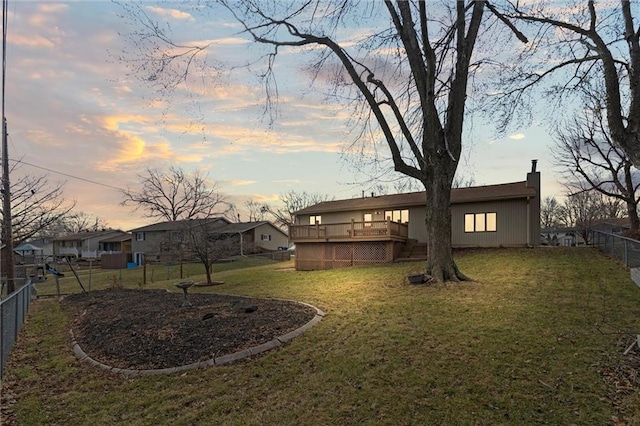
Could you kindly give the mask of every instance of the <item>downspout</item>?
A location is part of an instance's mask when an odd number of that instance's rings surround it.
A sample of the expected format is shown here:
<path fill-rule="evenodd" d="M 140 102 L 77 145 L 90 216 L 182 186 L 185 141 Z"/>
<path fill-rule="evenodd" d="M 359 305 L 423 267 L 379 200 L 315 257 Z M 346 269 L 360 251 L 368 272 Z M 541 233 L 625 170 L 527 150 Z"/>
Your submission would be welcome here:
<path fill-rule="evenodd" d="M 531 243 L 531 197 L 527 197 L 527 217 L 526 221 L 527 233 L 527 247 L 529 248 L 533 248 L 533 246 Z"/>

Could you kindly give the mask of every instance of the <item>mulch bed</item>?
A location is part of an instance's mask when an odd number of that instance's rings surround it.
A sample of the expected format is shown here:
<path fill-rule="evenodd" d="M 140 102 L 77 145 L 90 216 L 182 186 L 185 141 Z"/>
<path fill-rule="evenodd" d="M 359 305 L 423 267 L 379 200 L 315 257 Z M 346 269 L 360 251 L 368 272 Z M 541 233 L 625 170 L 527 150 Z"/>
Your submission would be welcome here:
<path fill-rule="evenodd" d="M 63 300 L 62 306 L 75 316 L 72 327 L 77 342 L 87 355 L 100 362 L 114 367 L 130 369 L 151 369 L 170 368 L 202 361 L 243 350 L 266 342 L 296 329 L 311 320 L 316 312 L 313 308 L 290 301 L 201 293 L 188 294 L 192 307 L 182 307 L 183 293 L 171 293 L 160 290 L 122 290 L 97 291 L 71 295 Z"/>

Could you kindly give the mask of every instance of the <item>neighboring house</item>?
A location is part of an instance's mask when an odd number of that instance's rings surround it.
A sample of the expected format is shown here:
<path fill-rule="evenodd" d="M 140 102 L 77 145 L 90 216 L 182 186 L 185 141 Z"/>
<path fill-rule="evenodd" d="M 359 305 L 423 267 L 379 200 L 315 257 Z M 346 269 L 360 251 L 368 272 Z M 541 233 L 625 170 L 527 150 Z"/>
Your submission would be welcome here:
<path fill-rule="evenodd" d="M 44 249 L 31 243 L 23 243 L 14 248 L 15 258 L 16 263 L 33 263 L 44 260 Z"/>
<path fill-rule="evenodd" d="M 123 253 L 127 254 L 132 253 L 132 233 L 123 233 L 118 235 L 111 237 L 99 240 L 98 250 L 104 254 L 114 254 Z"/>
<path fill-rule="evenodd" d="M 109 229 L 100 231 L 87 231 L 59 237 L 53 240 L 53 255 L 56 257 L 64 257 L 82 259 L 96 259 L 100 257 L 101 253 L 101 247 L 100 242 L 115 237 L 125 235 L 125 231 Z"/>
<path fill-rule="evenodd" d="M 579 242 L 583 242 L 582 238 L 578 236 L 574 228 L 566 227 L 550 227 L 541 229 L 541 244 L 552 246 L 576 246 Z"/>
<path fill-rule="evenodd" d="M 108 238 L 99 241 L 99 248 L 101 264 L 101 269 L 125 269 L 132 261 L 132 235 L 128 232 Z"/>
<path fill-rule="evenodd" d="M 296 212 L 296 224 L 290 227 L 290 239 L 296 246 L 296 268 L 301 270 L 326 269 L 356 265 L 389 262 L 402 258 L 422 258 L 426 255 L 425 192 L 408 193 L 323 202 Z M 525 181 L 496 185 L 451 189 L 452 243 L 453 248 L 472 247 L 502 247 L 535 246 L 540 244 L 540 173 L 536 171 L 535 159 Z"/>
<path fill-rule="evenodd" d="M 206 227 L 213 234 L 224 234 L 238 237 L 238 254 L 243 255 L 268 251 L 274 251 L 288 246 L 288 238 L 286 234 L 270 222 L 266 221 L 256 222 L 232 223 L 225 218 L 218 218 L 181 220 L 177 221 L 169 221 L 150 225 L 130 230 L 133 236 L 132 243 L 133 261 L 140 266 L 145 259 L 153 261 L 168 261 L 177 260 L 182 255 L 184 259 L 190 257 L 189 253 L 180 254 L 177 248 L 180 244 L 185 228 L 191 226 L 197 229 L 203 220 L 207 222 Z"/>
<path fill-rule="evenodd" d="M 45 257 L 45 258 L 53 256 L 53 245 L 52 238 L 40 238 L 32 240 L 26 241 L 25 243 L 31 244 L 37 247 L 42 250 L 41 255 Z M 17 246 L 13 251 L 19 250 Z"/>
<path fill-rule="evenodd" d="M 613 234 L 622 235 L 630 229 L 630 223 L 628 218 L 605 218 L 603 219 L 597 219 L 592 222 L 590 229 Z"/>
<path fill-rule="evenodd" d="M 260 221 L 257 222 L 229 223 L 221 232 L 229 235 L 237 234 L 242 235 L 240 250 L 240 254 L 244 254 L 264 252 L 269 252 L 288 248 L 288 235 L 269 221 Z"/>

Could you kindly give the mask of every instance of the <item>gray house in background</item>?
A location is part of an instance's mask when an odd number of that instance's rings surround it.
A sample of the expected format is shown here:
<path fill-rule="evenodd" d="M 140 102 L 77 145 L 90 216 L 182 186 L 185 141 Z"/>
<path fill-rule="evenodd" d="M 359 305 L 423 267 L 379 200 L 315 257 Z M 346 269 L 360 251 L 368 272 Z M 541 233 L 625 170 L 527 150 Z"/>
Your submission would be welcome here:
<path fill-rule="evenodd" d="M 204 219 L 196 219 L 162 222 L 130 230 L 132 237 L 132 244 L 133 260 L 137 265 L 142 265 L 145 259 L 149 261 L 176 261 L 181 256 L 189 257 L 189 253 L 180 254 L 176 248 L 184 236 L 185 229 L 192 227 L 201 227 L 200 223 L 205 221 L 207 230 L 213 234 L 227 235 L 231 238 L 238 238 L 238 254 L 243 255 L 265 252 L 275 251 L 288 246 L 288 236 L 269 221 L 233 223 L 224 217 Z"/>
<path fill-rule="evenodd" d="M 410 258 L 417 259 L 426 258 L 426 229 L 424 224 L 426 213 L 424 192 L 367 197 L 323 202 L 296 212 L 296 224 L 290 227 L 290 239 L 296 246 L 296 268 L 301 270 L 326 269 L 363 264 L 381 263 Z M 452 241 L 453 248 L 476 247 L 513 247 L 536 246 L 540 244 L 540 173 L 536 171 L 536 159 L 525 181 L 495 185 L 451 189 Z"/>

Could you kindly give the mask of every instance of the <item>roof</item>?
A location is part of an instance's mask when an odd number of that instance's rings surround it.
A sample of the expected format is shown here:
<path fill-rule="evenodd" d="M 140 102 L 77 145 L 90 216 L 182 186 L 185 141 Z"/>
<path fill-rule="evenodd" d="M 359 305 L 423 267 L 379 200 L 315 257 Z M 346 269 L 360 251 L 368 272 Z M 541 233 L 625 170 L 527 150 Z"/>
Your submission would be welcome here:
<path fill-rule="evenodd" d="M 189 219 L 174 221 L 167 221 L 153 224 L 133 229 L 128 232 L 148 232 L 171 231 L 180 230 L 184 229 L 185 225 L 192 224 L 198 225 L 206 221 L 210 221 L 213 223 L 220 221 L 226 224 L 230 223 L 230 221 L 223 217 L 213 217 L 215 218 L 197 219 Z"/>
<path fill-rule="evenodd" d="M 23 243 L 14 248 L 14 251 L 42 251 L 43 249 L 39 247 L 29 243 Z"/>
<path fill-rule="evenodd" d="M 244 233 L 263 225 L 268 225 L 285 235 L 288 235 L 268 221 L 251 222 L 231 223 L 228 219 L 220 217 L 216 218 L 206 219 L 195 219 L 176 221 L 171 221 L 154 224 L 131 230 L 130 232 L 151 232 L 176 231 L 185 229 L 185 226 L 190 224 L 194 226 L 202 225 L 206 221 L 211 221 L 211 225 L 215 225 L 215 229 L 210 230 L 222 233 Z"/>
<path fill-rule="evenodd" d="M 396 209 L 417 206 L 424 206 L 426 202 L 426 191 L 417 192 L 341 200 L 327 201 L 299 210 L 294 214 L 313 214 L 343 211 L 353 211 L 373 209 Z M 526 181 L 512 183 L 462 188 L 455 188 L 451 190 L 451 203 L 456 204 L 527 198 L 536 196 L 536 190 L 532 187 L 527 187 Z"/>
<path fill-rule="evenodd" d="M 103 235 L 107 235 L 115 233 L 120 233 L 124 234 L 125 232 L 121 230 L 109 229 L 110 230 L 92 231 L 86 231 L 78 233 L 70 234 L 58 237 L 53 240 L 56 241 L 73 241 L 84 240 L 96 237 Z"/>
<path fill-rule="evenodd" d="M 122 234 L 107 238 L 100 241 L 101 242 L 121 242 L 126 241 L 132 239 L 132 234 L 128 233 L 124 233 Z"/>
<path fill-rule="evenodd" d="M 221 231 L 224 233 L 244 233 L 251 230 L 264 225 L 267 225 L 280 232 L 285 236 L 288 235 L 280 229 L 274 225 L 269 221 L 259 221 L 257 222 L 230 223 Z"/>
<path fill-rule="evenodd" d="M 609 225 L 615 227 L 630 228 L 630 222 L 629 218 L 625 217 L 626 218 L 609 218 L 597 219 L 591 222 L 592 227 Z"/>

